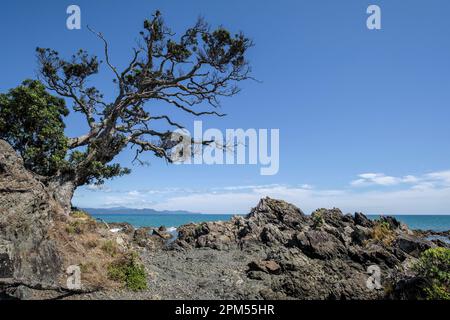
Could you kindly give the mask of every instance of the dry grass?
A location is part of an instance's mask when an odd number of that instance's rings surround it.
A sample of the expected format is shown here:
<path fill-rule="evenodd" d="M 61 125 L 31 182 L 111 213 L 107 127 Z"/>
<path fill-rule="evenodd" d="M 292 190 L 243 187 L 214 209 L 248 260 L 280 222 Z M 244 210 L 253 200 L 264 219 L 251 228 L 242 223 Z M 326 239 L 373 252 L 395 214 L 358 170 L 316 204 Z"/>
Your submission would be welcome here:
<path fill-rule="evenodd" d="M 62 219 L 56 220 L 51 235 L 59 249 L 65 270 L 70 265 L 80 266 L 81 272 L 82 288 L 120 288 L 123 284 L 108 277 L 108 269 L 110 265 L 128 253 L 127 249 L 116 244 L 117 234 L 109 232 L 102 223 L 97 222 L 91 218 L 78 215 L 61 218 Z M 60 282 L 64 286 L 67 280 L 66 276 L 62 276 Z"/>
<path fill-rule="evenodd" d="M 111 240 L 107 240 L 102 244 L 101 248 L 104 252 L 108 254 L 112 257 L 116 257 L 119 252 L 119 249 L 117 244 L 115 241 Z"/>
<path fill-rule="evenodd" d="M 81 219 L 92 219 L 90 215 L 87 213 L 83 211 L 79 210 L 74 210 L 76 211 L 72 211 L 70 215 L 72 218 Z"/>
<path fill-rule="evenodd" d="M 377 241 L 382 243 L 386 246 L 390 246 L 393 242 L 395 239 L 395 232 L 391 229 L 389 224 L 387 222 L 381 221 L 376 221 L 371 234 L 372 238 Z"/>

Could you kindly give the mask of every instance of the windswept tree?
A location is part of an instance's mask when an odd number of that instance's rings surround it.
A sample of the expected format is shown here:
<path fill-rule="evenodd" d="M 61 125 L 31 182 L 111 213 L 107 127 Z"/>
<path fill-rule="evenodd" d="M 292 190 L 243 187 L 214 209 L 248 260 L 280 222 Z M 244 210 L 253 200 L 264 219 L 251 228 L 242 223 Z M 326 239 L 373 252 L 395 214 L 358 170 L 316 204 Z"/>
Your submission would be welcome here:
<path fill-rule="evenodd" d="M 56 50 L 45 48 L 37 48 L 40 81 L 27 81 L 21 86 L 0 97 L 0 117 L 7 113 L 10 120 L 0 122 L 0 137 L 10 142 L 25 159 L 26 166 L 42 176 L 42 180 L 67 212 L 70 211 L 72 195 L 77 187 L 93 183 L 102 183 L 107 179 L 128 173 L 129 170 L 111 162 L 127 145 L 135 149 L 135 159 L 139 160 L 141 154 L 147 152 L 171 162 L 171 150 L 174 145 L 172 134 L 175 130 L 184 128 L 187 124 L 180 123 L 173 117 L 175 109 L 195 117 L 224 115 L 217 111 L 221 97 L 231 97 L 240 91 L 236 83 L 250 78 L 250 69 L 245 55 L 253 43 L 241 33 L 233 35 L 222 27 L 213 30 L 201 19 L 192 27 L 179 36 L 171 32 L 157 10 L 150 20 L 145 20 L 138 44 L 134 49 L 131 60 L 123 70 L 119 70 L 111 61 L 108 43 L 102 34 L 90 29 L 104 44 L 104 62 L 113 74 L 117 95 L 112 101 L 106 101 L 98 88 L 89 84 L 90 78 L 99 72 L 101 61 L 83 50 L 78 51 L 69 59 L 62 59 Z M 63 117 L 68 113 L 62 98 L 73 101 L 73 111 L 83 114 L 88 128 L 86 133 L 77 137 L 65 137 Z M 166 104 L 165 111 L 158 114 L 154 106 Z M 47 93 L 43 86 L 60 97 L 54 97 Z M 14 114 L 15 110 L 20 110 L 20 114 Z"/>

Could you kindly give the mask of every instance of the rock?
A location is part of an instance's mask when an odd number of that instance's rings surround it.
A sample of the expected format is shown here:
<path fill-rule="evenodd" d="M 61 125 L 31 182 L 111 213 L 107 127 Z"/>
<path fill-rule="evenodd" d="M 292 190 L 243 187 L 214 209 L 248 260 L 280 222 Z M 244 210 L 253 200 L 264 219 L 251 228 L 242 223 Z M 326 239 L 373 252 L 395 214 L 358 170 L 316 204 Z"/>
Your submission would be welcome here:
<path fill-rule="evenodd" d="M 373 221 L 372 221 L 365 216 L 364 214 L 357 212 L 356 211 L 354 218 L 354 220 L 355 224 L 360 226 L 368 228 L 373 227 Z"/>
<path fill-rule="evenodd" d="M 286 236 L 275 226 L 271 225 L 266 225 L 268 226 L 263 227 L 263 229 L 260 236 L 262 242 L 268 245 L 277 245 L 281 243 L 285 243 L 287 240 Z"/>
<path fill-rule="evenodd" d="M 5 141 L 0 140 L 0 261 L 0 292 L 2 283 L 13 283 L 12 290 L 17 289 L 19 294 L 21 286 L 32 287 L 53 288 L 59 288 L 59 278 L 62 273 L 62 264 L 56 243 L 51 236 L 53 217 L 63 210 L 53 200 L 37 176 L 26 170 L 23 166 L 23 161 Z"/>
<path fill-rule="evenodd" d="M 263 265 L 270 274 L 279 274 L 281 271 L 280 265 L 274 261 L 272 260 L 268 260 L 270 261 L 263 261 L 262 263 Z"/>
<path fill-rule="evenodd" d="M 311 231 L 299 233 L 295 234 L 294 242 L 302 251 L 306 255 L 313 258 L 326 259 L 335 258 L 337 257 L 346 251 L 343 245 L 336 237 L 329 233 L 324 231 L 311 230 Z"/>
<path fill-rule="evenodd" d="M 116 243 L 120 246 L 124 246 L 125 244 L 125 242 L 123 238 L 119 236 L 116 238 Z"/>
<path fill-rule="evenodd" d="M 200 248 L 202 252 L 215 252 L 222 249 L 221 254 L 211 253 L 217 257 L 200 268 L 207 270 L 217 268 L 223 272 L 231 269 L 247 273 L 239 287 L 246 291 L 239 297 L 256 299 L 280 297 L 302 299 L 387 299 L 384 290 L 371 290 L 367 288 L 366 282 L 369 276 L 367 268 L 373 265 L 379 266 L 386 286 L 408 276 L 405 272 L 410 272 L 404 263 L 415 258 L 408 253 L 414 252 L 405 243 L 405 239 L 412 240 L 418 253 L 426 249 L 420 237 L 412 235 L 397 220 L 386 217 L 382 220 L 389 224 L 393 229 L 394 244 L 390 245 L 372 238 L 374 223 L 361 213 L 350 215 L 343 215 L 339 209 L 320 209 L 316 212 L 324 220 L 322 225 L 317 224 L 314 217 L 305 216 L 301 210 L 280 200 L 263 198 L 247 217 L 233 217 L 231 221 L 190 224 L 179 228 L 180 237 L 173 245 L 174 250 L 185 256 L 189 251 L 194 255 L 200 255 L 195 251 Z M 229 298 L 235 297 L 236 287 L 227 291 L 226 287 L 220 286 L 220 297 Z M 236 258 L 240 253 L 245 255 Z M 178 251 L 182 247 L 184 251 Z"/>
<path fill-rule="evenodd" d="M 334 208 L 329 210 L 325 209 L 320 209 L 320 213 L 325 223 L 332 226 L 336 228 L 341 228 L 345 227 L 346 223 L 343 215 L 340 209 Z"/>
<path fill-rule="evenodd" d="M 276 262 L 272 260 L 267 260 L 269 261 L 260 261 L 258 262 L 254 261 L 250 263 L 249 262 L 248 268 L 249 266 L 249 271 L 260 271 L 271 274 L 278 274 L 281 272 L 281 268 L 279 264 Z"/>
<path fill-rule="evenodd" d="M 171 234 L 166 232 L 153 229 L 153 234 L 156 235 L 165 240 L 171 239 L 174 236 Z"/>
<path fill-rule="evenodd" d="M 425 292 L 423 289 L 428 285 L 427 281 L 423 278 L 419 277 L 408 277 L 410 278 L 402 279 L 397 282 L 393 290 L 390 294 L 390 299 L 403 300 L 425 300 L 426 298 Z"/>
<path fill-rule="evenodd" d="M 351 234 L 351 238 L 353 243 L 361 246 L 365 244 L 365 242 L 369 240 L 371 236 L 370 233 L 370 229 L 358 226 L 357 226 Z"/>
<path fill-rule="evenodd" d="M 133 240 L 138 246 L 146 248 L 153 250 L 157 249 L 161 249 L 164 245 L 164 238 L 161 237 L 156 235 L 150 235 L 151 229 L 152 228 L 140 228 L 134 231 Z"/>
<path fill-rule="evenodd" d="M 130 236 L 134 235 L 135 229 L 131 224 L 127 223 L 109 223 L 108 226 L 111 229 L 115 229 Z"/>
<path fill-rule="evenodd" d="M 382 216 L 379 220 L 386 223 L 390 226 L 390 229 L 394 230 L 398 229 L 402 227 L 402 225 L 396 218 L 389 216 Z"/>
<path fill-rule="evenodd" d="M 405 235 L 400 235 L 397 239 L 394 245 L 404 252 L 415 257 L 419 257 L 420 253 L 428 249 L 436 246 L 433 242 L 415 237 L 410 235 L 404 234 Z"/>
<path fill-rule="evenodd" d="M 300 209 L 295 206 L 284 201 L 276 200 L 272 199 L 268 198 L 261 199 L 258 205 L 251 211 L 246 218 L 260 224 L 262 223 L 283 224 L 287 226 L 292 228 L 296 228 L 300 225 L 301 221 L 304 221 L 305 215 Z"/>

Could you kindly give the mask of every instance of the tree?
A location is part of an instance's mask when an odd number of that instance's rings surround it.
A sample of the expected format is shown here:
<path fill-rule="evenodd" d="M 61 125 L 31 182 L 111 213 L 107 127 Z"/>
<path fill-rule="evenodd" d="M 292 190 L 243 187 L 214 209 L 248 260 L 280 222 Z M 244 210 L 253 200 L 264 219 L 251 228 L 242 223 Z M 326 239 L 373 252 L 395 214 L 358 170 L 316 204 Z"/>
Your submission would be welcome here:
<path fill-rule="evenodd" d="M 225 116 L 216 110 L 220 106 L 220 97 L 232 97 L 240 91 L 236 83 L 250 78 L 250 68 L 245 58 L 247 51 L 252 45 L 251 41 L 241 33 L 233 35 L 222 26 L 214 30 L 202 19 L 178 37 L 167 28 L 158 10 L 149 21 L 145 19 L 138 46 L 133 49 L 131 61 L 123 70 L 119 70 L 111 61 L 108 43 L 102 34 L 90 29 L 103 43 L 105 63 L 114 76 L 113 82 L 117 89 L 117 96 L 111 101 L 106 101 L 100 91 L 94 86 L 88 85 L 89 78 L 98 73 L 101 62 L 96 56 L 89 55 L 86 51 L 80 50 L 69 59 L 64 59 L 54 50 L 47 48 L 37 48 L 40 79 L 47 89 L 73 102 L 73 111 L 83 114 L 89 129 L 86 134 L 65 140 L 61 151 L 67 149 L 67 155 L 64 162 L 42 173 L 48 174 L 47 183 L 56 200 L 69 212 L 71 199 L 76 188 L 89 183 L 101 183 L 106 179 L 128 173 L 129 170 L 111 162 L 127 145 L 135 150 L 135 160 L 140 161 L 141 154 L 148 152 L 171 163 L 171 150 L 177 142 L 173 140 L 173 132 L 178 129 L 182 129 L 186 126 L 176 121 L 171 114 L 176 110 L 194 117 L 211 116 Z M 167 111 L 161 114 L 156 114 L 149 108 L 161 104 L 167 105 Z M 209 144 L 210 140 L 194 143 Z M 162 123 L 165 130 L 159 129 Z"/>
<path fill-rule="evenodd" d="M 0 139 L 6 140 L 22 157 L 26 168 L 40 175 L 48 176 L 57 174 L 58 169 L 65 160 L 67 149 L 67 139 L 64 134 L 65 125 L 63 121 L 63 117 L 68 115 L 69 111 L 67 108 L 63 99 L 55 97 L 46 92 L 45 87 L 39 81 L 25 80 L 22 85 L 10 91 L 6 94 L 0 94 Z"/>

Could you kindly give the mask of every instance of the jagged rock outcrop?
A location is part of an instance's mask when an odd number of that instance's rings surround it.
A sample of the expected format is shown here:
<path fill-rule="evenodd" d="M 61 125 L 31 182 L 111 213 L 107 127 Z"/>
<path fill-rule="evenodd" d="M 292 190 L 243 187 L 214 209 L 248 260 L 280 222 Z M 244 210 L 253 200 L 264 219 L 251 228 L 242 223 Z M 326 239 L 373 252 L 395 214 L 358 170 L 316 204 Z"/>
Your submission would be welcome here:
<path fill-rule="evenodd" d="M 229 222 L 209 222 L 198 224 L 190 224 L 180 228 L 179 237 L 173 244 L 173 250 L 186 250 L 211 249 L 229 252 L 238 250 L 246 253 L 246 258 L 241 261 L 246 266 L 246 273 L 243 279 L 244 286 L 258 290 L 250 296 L 261 298 L 276 299 L 294 298 L 299 299 L 382 299 L 392 297 L 391 288 L 405 288 L 404 280 L 398 287 L 397 282 L 407 274 L 412 261 L 423 251 L 437 244 L 419 237 L 393 217 L 384 217 L 377 223 L 370 220 L 363 214 L 345 215 L 338 209 L 321 209 L 309 216 L 304 215 L 300 209 L 283 201 L 265 198 L 245 217 L 235 217 Z M 368 285 L 370 266 L 376 266 L 380 271 L 382 288 L 372 289 Z M 399 292 L 396 297 L 402 297 Z"/>

